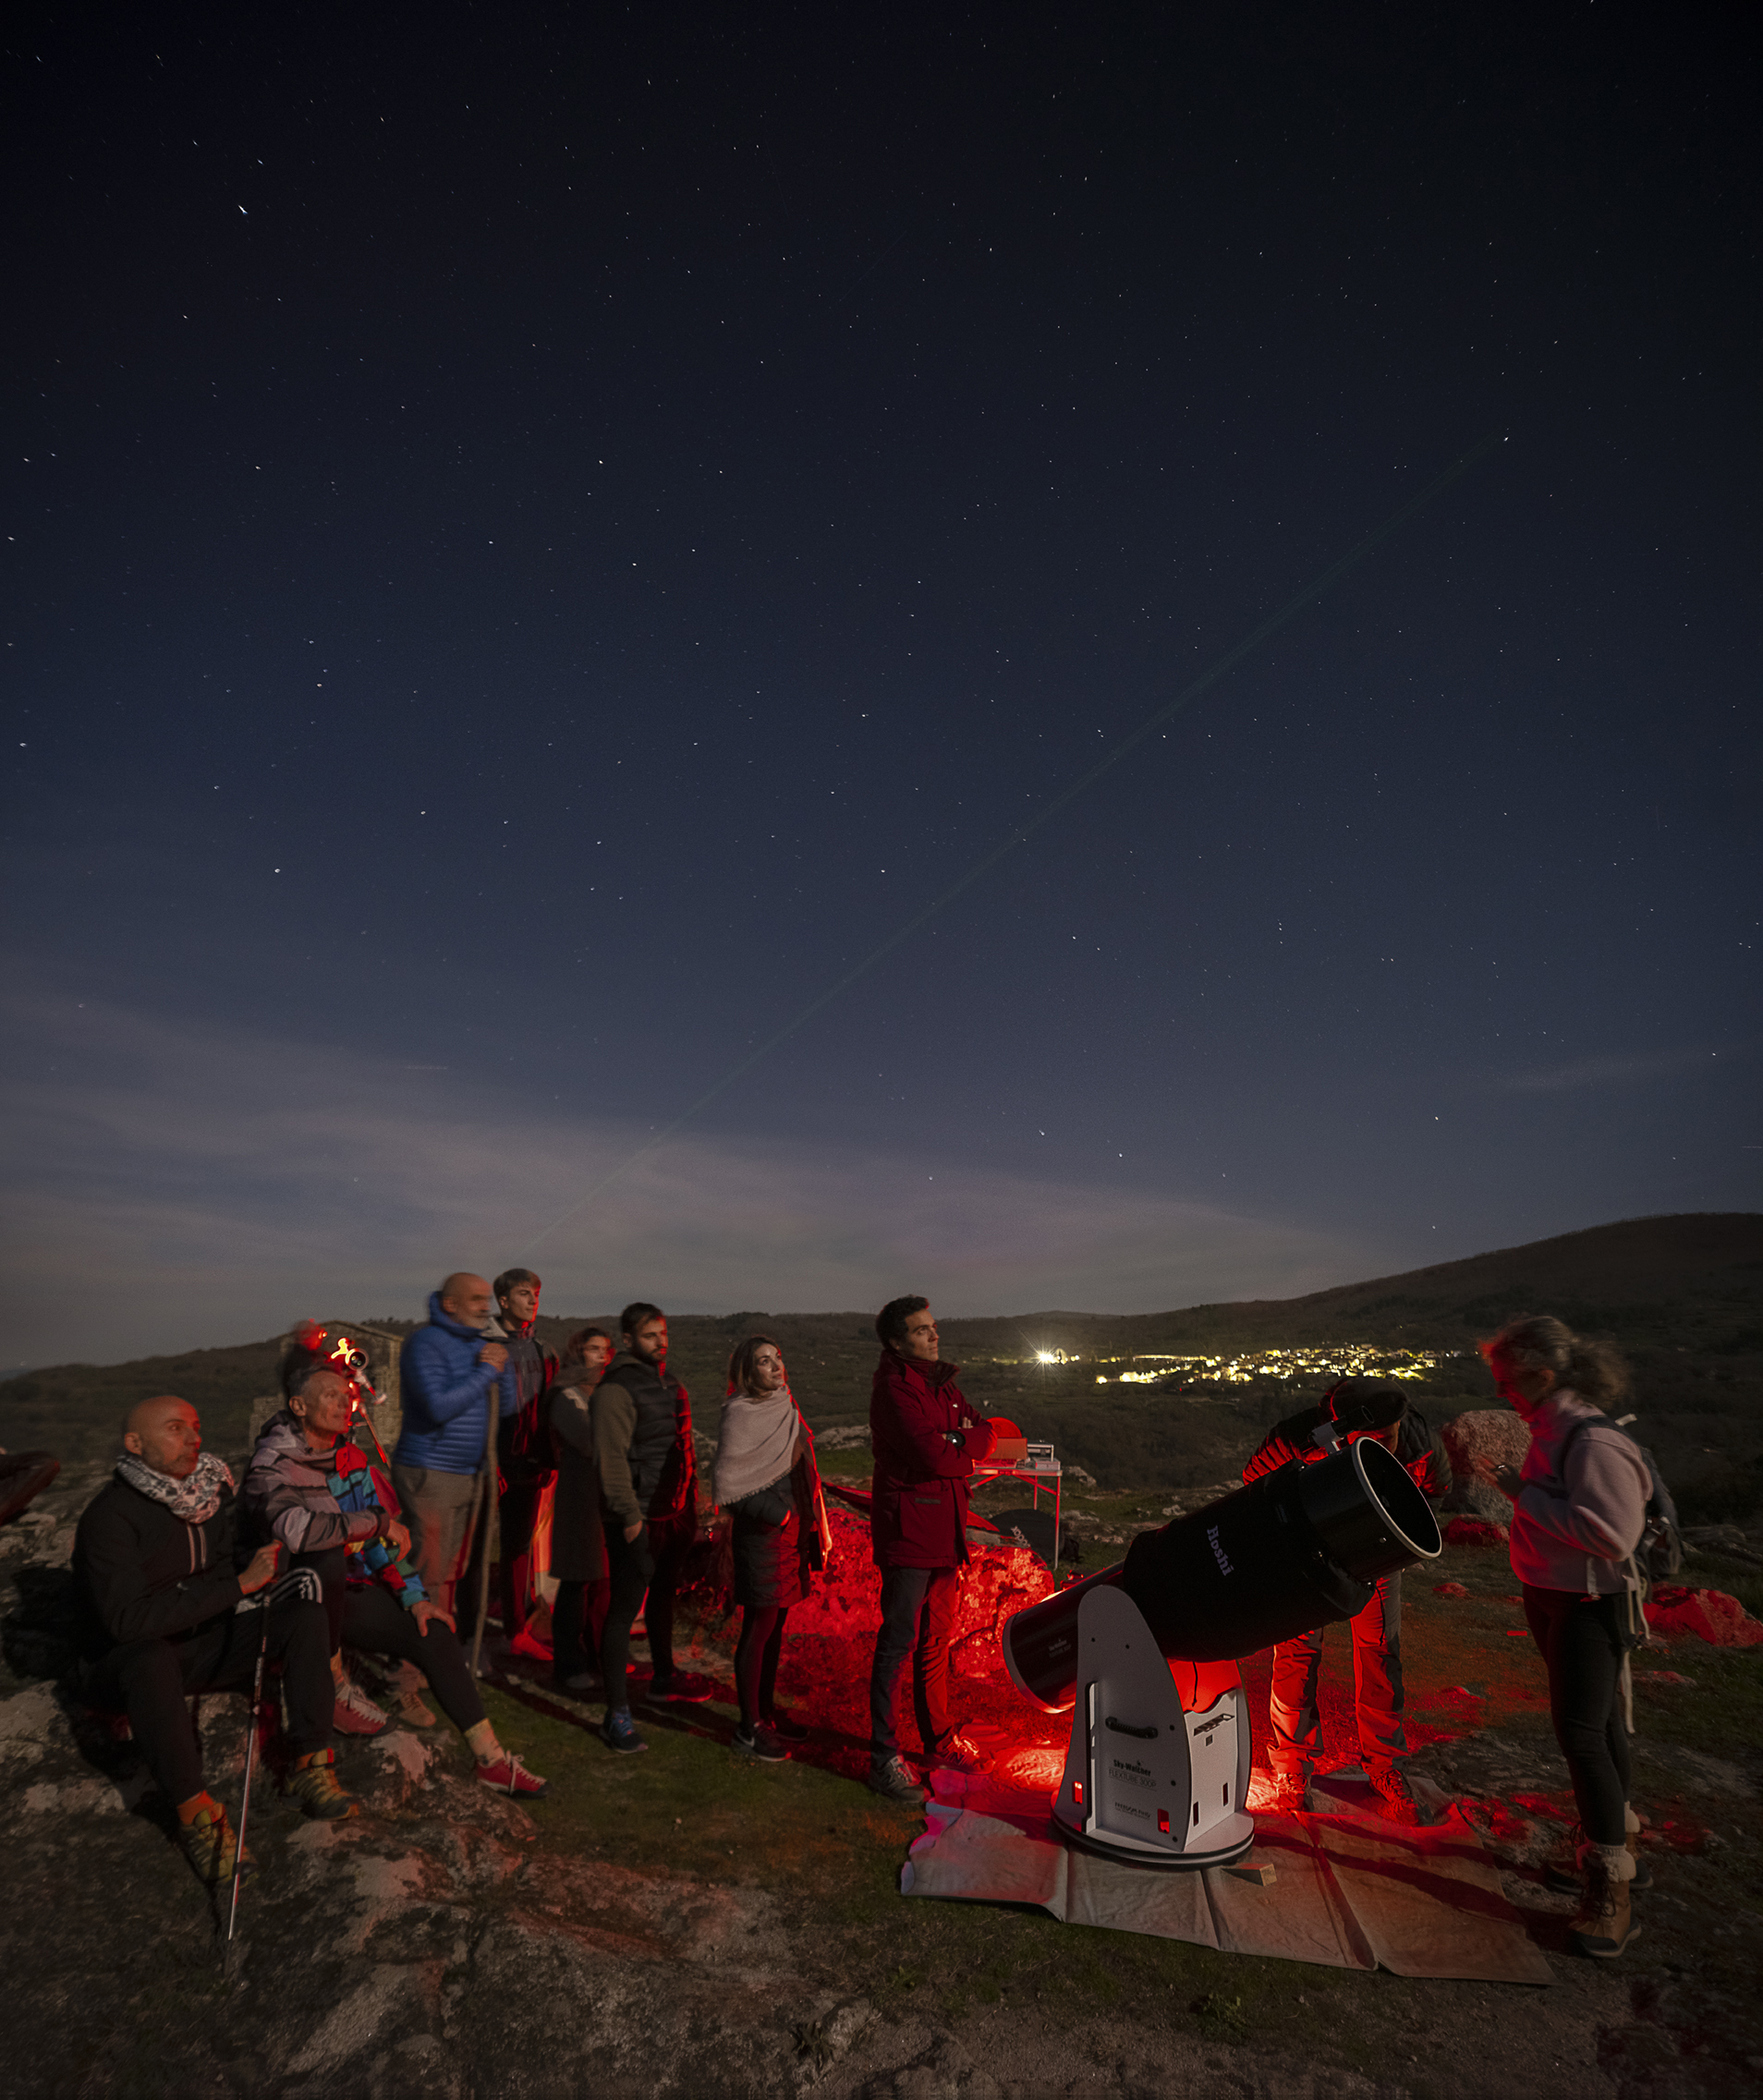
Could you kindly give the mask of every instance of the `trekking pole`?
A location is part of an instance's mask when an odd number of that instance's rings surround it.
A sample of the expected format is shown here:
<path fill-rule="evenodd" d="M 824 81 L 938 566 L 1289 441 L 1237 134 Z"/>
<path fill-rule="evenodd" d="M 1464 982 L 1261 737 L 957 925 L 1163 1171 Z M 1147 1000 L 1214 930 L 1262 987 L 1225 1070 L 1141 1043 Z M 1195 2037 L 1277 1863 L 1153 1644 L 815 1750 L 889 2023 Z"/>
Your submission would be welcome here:
<path fill-rule="evenodd" d="M 500 1382 L 493 1379 L 489 1389 L 483 1502 L 480 1551 L 478 1608 L 470 1654 L 470 1669 L 474 1679 L 478 1674 L 489 1599 L 492 1535 L 496 1514 L 496 1485 L 498 1475 L 498 1426 Z"/>
<path fill-rule="evenodd" d="M 265 1669 L 269 1610 L 266 1603 L 259 1607 L 261 1621 L 260 1644 L 255 1667 L 248 1726 L 243 1786 L 236 1840 L 236 1860 L 230 1896 L 226 1937 L 227 1957 L 234 1942 L 243 1872 L 246 1862 L 246 1839 L 260 1727 L 263 1680 Z"/>
<path fill-rule="evenodd" d="M 259 1732 L 270 1612 L 274 1605 L 290 1601 L 322 1601 L 322 1582 L 311 1568 L 291 1570 L 278 1581 L 269 1584 L 255 1601 L 242 1600 L 238 1609 L 256 1609 L 261 1616 L 260 1645 L 255 1665 L 247 1737 L 243 1789 L 236 1840 L 236 1862 L 231 1888 L 223 1969 L 224 1974 L 234 1943 L 243 1872 L 246 1862 L 246 1838 Z"/>

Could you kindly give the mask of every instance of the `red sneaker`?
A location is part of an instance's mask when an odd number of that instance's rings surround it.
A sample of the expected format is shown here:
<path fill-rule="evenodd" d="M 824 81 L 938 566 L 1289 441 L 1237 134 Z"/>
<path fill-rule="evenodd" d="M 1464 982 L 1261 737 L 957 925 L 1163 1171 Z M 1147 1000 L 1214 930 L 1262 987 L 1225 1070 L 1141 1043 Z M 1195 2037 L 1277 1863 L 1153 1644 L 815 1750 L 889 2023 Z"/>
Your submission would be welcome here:
<path fill-rule="evenodd" d="M 542 1798 L 549 1793 L 549 1782 L 529 1770 L 517 1755 L 505 1751 L 498 1759 L 489 1764 L 479 1763 L 477 1776 L 480 1781 L 496 1791 L 521 1798 Z"/>
<path fill-rule="evenodd" d="M 382 1733 L 387 1726 L 387 1715 L 347 1678 L 335 1684 L 333 1723 L 335 1731 L 342 1734 L 370 1737 Z"/>

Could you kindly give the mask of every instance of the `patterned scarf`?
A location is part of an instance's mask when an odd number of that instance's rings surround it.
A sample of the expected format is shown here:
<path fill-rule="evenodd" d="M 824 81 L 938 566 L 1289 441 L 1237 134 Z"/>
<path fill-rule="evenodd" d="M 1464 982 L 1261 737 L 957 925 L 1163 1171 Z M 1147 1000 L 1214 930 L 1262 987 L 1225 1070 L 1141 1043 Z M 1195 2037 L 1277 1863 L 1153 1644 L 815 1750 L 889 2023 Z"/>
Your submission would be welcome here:
<path fill-rule="evenodd" d="M 172 1510 L 173 1513 L 188 1524 L 200 1526 L 213 1517 L 219 1507 L 223 1491 L 234 1488 L 234 1478 L 225 1463 L 212 1452 L 202 1452 L 189 1476 L 177 1480 L 152 1469 L 138 1455 L 126 1454 L 116 1466 L 116 1475 L 140 1491 Z"/>

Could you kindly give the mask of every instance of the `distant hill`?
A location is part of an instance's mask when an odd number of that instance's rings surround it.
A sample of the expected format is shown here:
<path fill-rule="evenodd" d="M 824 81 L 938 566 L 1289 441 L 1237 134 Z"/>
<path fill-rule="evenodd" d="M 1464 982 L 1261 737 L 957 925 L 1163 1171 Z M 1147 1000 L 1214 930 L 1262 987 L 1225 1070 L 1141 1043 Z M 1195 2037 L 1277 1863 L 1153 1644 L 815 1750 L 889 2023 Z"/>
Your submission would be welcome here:
<path fill-rule="evenodd" d="M 1079 1346 L 1086 1354 L 1189 1350 L 1210 1352 L 1364 1339 L 1410 1348 L 1469 1349 L 1514 1315 L 1546 1311 L 1617 1341 L 1677 1347 L 1763 1350 L 1763 1213 L 1671 1215 L 1624 1221 L 1287 1300 L 1222 1303 L 1167 1313 L 1114 1317 L 1055 1312 L 1008 1319 L 950 1322 L 968 1350 L 1003 1348 L 1007 1340 L 1033 1333 L 1042 1347 Z"/>
<path fill-rule="evenodd" d="M 1695 1513 L 1747 1515 L 1763 1491 L 1763 1215 L 1693 1214 L 1631 1220 L 1283 1301 L 1246 1301 L 1127 1317 L 1061 1312 L 942 1321 L 944 1352 L 963 1365 L 963 1388 L 985 1411 L 1012 1414 L 1032 1436 L 1050 1437 L 1106 1485 L 1202 1486 L 1227 1477 L 1265 1426 L 1306 1395 L 1305 1385 L 1271 1380 L 1196 1395 L 1096 1383 L 1100 1372 L 1134 1354 L 1219 1354 L 1353 1341 L 1453 1353 L 1415 1390 L 1435 1414 L 1493 1400 L 1473 1344 L 1516 1313 L 1548 1311 L 1616 1341 L 1632 1358 L 1642 1429 Z M 280 1342 L 274 1340 L 105 1366 L 56 1366 L 0 1383 L 0 1446 L 47 1448 L 70 1460 L 114 1450 L 121 1414 L 137 1399 L 169 1390 L 201 1409 L 211 1442 L 228 1453 L 243 1445 L 251 1400 L 273 1390 Z M 761 1328 L 781 1341 L 797 1394 L 817 1425 L 864 1419 L 876 1349 L 871 1313 L 772 1314 L 751 1311 L 672 1318 L 673 1363 L 693 1394 L 699 1426 L 713 1434 L 728 1353 L 741 1335 Z M 546 1317 L 541 1330 L 555 1347 L 591 1316 Z M 379 1317 L 371 1325 L 403 1332 L 413 1323 Z M 1042 1366 L 1036 1353 L 1062 1353 L 1069 1361 Z"/>

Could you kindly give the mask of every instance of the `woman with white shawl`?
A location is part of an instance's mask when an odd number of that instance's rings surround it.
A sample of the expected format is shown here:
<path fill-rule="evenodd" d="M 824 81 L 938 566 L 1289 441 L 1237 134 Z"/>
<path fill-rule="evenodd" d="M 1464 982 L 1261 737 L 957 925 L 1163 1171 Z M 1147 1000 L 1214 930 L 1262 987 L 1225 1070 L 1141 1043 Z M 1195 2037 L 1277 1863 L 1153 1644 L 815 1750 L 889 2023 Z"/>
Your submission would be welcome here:
<path fill-rule="evenodd" d="M 753 1334 L 738 1344 L 731 1359 L 712 1475 L 714 1499 L 733 1519 L 734 1595 L 744 1614 L 735 1658 L 740 1718 L 733 1741 L 736 1752 L 770 1763 L 789 1757 L 789 1743 L 805 1742 L 809 1732 L 777 1711 L 775 1680 L 788 1608 L 808 1596 L 811 1567 L 823 1566 L 830 1536 L 809 1430 L 789 1390 L 782 1352 L 773 1338 Z"/>

